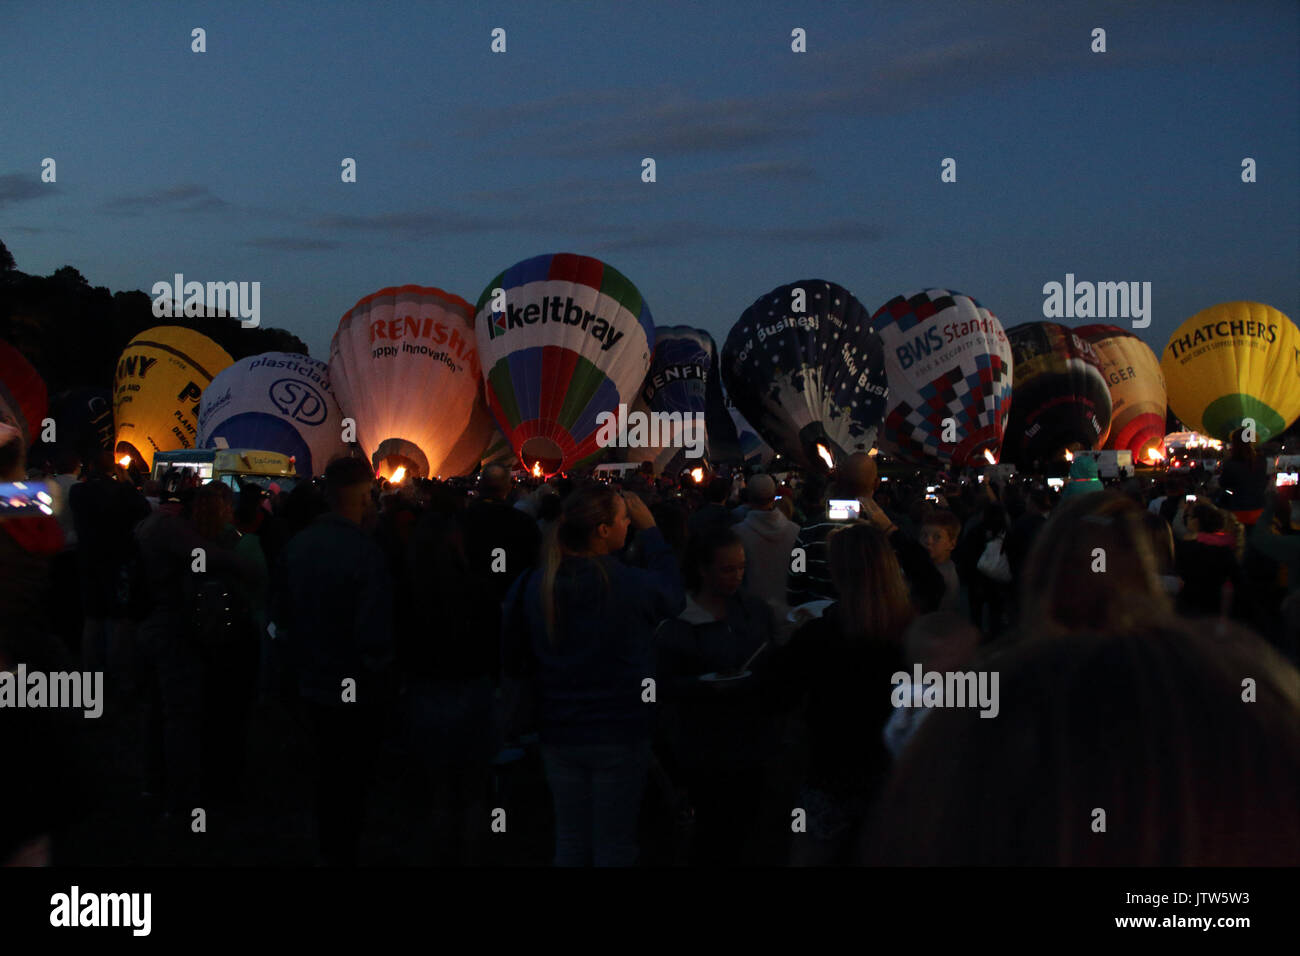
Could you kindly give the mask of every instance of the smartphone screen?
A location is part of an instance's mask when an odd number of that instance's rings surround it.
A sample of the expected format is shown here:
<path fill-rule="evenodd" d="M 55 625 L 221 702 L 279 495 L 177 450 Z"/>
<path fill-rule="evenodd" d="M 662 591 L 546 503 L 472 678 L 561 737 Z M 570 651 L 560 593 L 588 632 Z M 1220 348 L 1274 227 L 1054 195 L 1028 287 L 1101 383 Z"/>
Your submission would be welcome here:
<path fill-rule="evenodd" d="M 860 517 L 861 505 L 857 499 L 829 499 L 828 504 L 828 519 L 842 521 L 852 520 Z"/>
<path fill-rule="evenodd" d="M 1197 501 L 1197 496 L 1194 494 L 1189 494 L 1184 498 L 1188 503 Z"/>
<path fill-rule="evenodd" d="M 53 500 L 44 482 L 31 481 L 27 482 L 0 483 L 0 517 L 8 517 L 31 514 L 53 514 Z"/>
<path fill-rule="evenodd" d="M 1064 485 L 1064 479 L 1058 478 L 1048 478 L 1047 481 L 1048 486 L 1053 489 L 1058 491 L 1062 489 Z"/>
<path fill-rule="evenodd" d="M 1300 484 L 1300 473 L 1285 473 L 1279 472 L 1276 476 L 1276 483 L 1277 487 L 1294 486 Z"/>

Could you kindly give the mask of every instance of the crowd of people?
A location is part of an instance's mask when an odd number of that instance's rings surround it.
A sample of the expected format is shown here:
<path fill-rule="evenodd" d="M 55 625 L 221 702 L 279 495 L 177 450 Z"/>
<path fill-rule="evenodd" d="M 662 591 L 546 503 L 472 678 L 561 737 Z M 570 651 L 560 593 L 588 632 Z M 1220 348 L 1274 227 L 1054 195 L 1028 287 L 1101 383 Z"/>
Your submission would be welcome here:
<path fill-rule="evenodd" d="M 367 461 L 342 457 L 294 489 L 198 482 L 187 472 L 145 481 L 104 459 L 27 463 L 21 441 L 0 442 L 0 481 L 37 477 L 58 488 L 54 516 L 0 520 L 0 669 L 100 670 L 144 700 L 142 792 L 158 795 L 161 813 L 187 826 L 194 807 L 240 806 L 254 704 L 273 700 L 295 712 L 314 766 L 311 803 L 322 864 L 358 864 L 376 759 L 394 736 L 447 822 L 434 855 L 439 863 L 474 864 L 494 831 L 493 765 L 505 747 L 537 747 L 551 800 L 555 865 L 635 865 L 649 793 L 672 817 L 676 862 L 699 864 L 1292 864 L 1300 855 L 1300 675 L 1300 500 L 1275 487 L 1249 444 L 1237 441 L 1220 477 L 1131 478 L 1106 487 L 1082 459 L 1058 492 L 1036 477 L 881 475 L 873 456 L 853 454 L 829 474 L 746 474 L 517 481 L 499 465 L 464 480 L 380 482 Z M 58 860 L 50 838 L 75 810 L 59 748 L 73 746 L 78 726 L 63 715 L 0 711 L 22 753 L 3 786 L 0 860 Z M 905 707 L 894 675 L 996 671 L 1001 702 L 993 720 L 972 706 Z M 830 520 L 830 500 L 856 502 L 856 518 Z"/>

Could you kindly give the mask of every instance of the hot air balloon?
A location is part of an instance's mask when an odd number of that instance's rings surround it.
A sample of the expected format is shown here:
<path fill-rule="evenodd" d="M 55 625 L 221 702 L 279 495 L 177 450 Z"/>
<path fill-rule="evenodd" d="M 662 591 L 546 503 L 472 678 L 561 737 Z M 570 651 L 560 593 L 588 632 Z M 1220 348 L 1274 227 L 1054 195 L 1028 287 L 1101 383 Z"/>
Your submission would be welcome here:
<path fill-rule="evenodd" d="M 203 394 L 200 404 L 198 448 L 244 448 L 277 452 L 292 457 L 299 476 L 306 477 L 322 473 L 330 458 L 345 452 L 340 423 L 341 415 L 330 384 L 328 365 L 300 353 L 268 352 L 239 360 L 216 376 Z"/>
<path fill-rule="evenodd" d="M 1006 428 L 1003 458 L 1025 466 L 1055 458 L 1071 444 L 1093 450 L 1108 432 L 1112 409 L 1110 393 L 1093 345 L 1067 327 L 1051 322 L 1030 322 L 1010 328 L 1007 333 L 1013 352 L 1014 376 L 1011 411 Z"/>
<path fill-rule="evenodd" d="M 51 400 L 51 416 L 57 424 L 57 447 L 71 451 L 84 462 L 92 461 L 105 452 L 112 452 L 114 445 L 114 431 L 112 394 L 108 389 L 88 387 L 62 392 Z"/>
<path fill-rule="evenodd" d="M 715 465 L 725 462 L 739 463 L 740 451 L 734 425 L 726 411 L 717 364 L 716 345 L 707 331 L 682 326 L 660 327 L 655 329 L 656 341 L 651 366 L 632 411 L 667 416 L 664 421 L 671 421 L 671 427 L 662 429 L 660 444 L 630 450 L 626 457 L 630 461 L 651 461 L 659 474 L 678 472 L 691 461 L 700 465 L 703 458 Z M 698 444 L 699 455 L 691 456 Z"/>
<path fill-rule="evenodd" d="M 1112 410 L 1110 430 L 1102 446 L 1108 449 L 1130 450 L 1135 460 L 1149 463 L 1164 458 L 1163 440 L 1166 417 L 1166 396 L 1164 378 L 1156 355 L 1140 338 L 1125 329 L 1108 325 L 1089 325 L 1075 328 L 1075 333 L 1093 344 L 1111 394 Z"/>
<path fill-rule="evenodd" d="M 451 476 L 478 464 L 458 447 L 475 420 L 476 403 L 480 401 L 479 366 L 472 309 L 463 298 L 436 288 L 407 285 L 385 288 L 362 299 L 343 316 L 331 343 L 330 381 L 344 416 L 355 420 L 357 441 L 370 456 L 377 473 L 386 478 Z M 487 443 L 488 433 L 484 430 L 477 455 Z"/>
<path fill-rule="evenodd" d="M 44 382 L 36 370 L 17 349 L 5 342 L 0 341 L 0 421 L 18 429 L 28 447 L 38 439 L 48 406 L 47 390 Z"/>
<path fill-rule="evenodd" d="M 742 414 L 777 452 L 809 468 L 816 462 L 830 466 L 848 454 L 872 449 L 888 398 L 882 343 L 861 303 L 845 289 L 828 281 L 810 279 L 780 287 L 758 299 L 744 312 L 726 339 L 722 356 L 722 373 L 727 392 Z"/>
<path fill-rule="evenodd" d="M 617 416 L 621 405 L 630 405 L 649 368 L 655 333 L 650 311 L 632 282 L 612 267 L 597 259 L 571 254 L 542 255 L 517 263 L 490 281 L 477 302 L 477 332 L 489 409 L 523 466 L 549 474 L 595 463 L 605 453 L 599 438 L 608 413 Z"/>
<path fill-rule="evenodd" d="M 1300 331 L 1286 315 L 1267 305 L 1255 302 L 1230 302 L 1213 306 L 1188 319 L 1174 332 L 1160 357 L 1171 409 L 1188 428 L 1224 440 L 1249 417 L 1255 423 L 1256 441 L 1264 442 L 1284 431 L 1300 414 Z"/>
<path fill-rule="evenodd" d="M 889 388 L 889 410 L 885 417 L 882 447 L 916 463 L 926 460 L 961 466 L 973 461 L 983 464 L 1001 449 L 1012 394 L 1012 356 L 1010 343 L 999 319 L 970 296 L 942 289 L 931 289 L 915 294 L 895 297 L 877 311 L 871 322 L 883 341 Z"/>
<path fill-rule="evenodd" d="M 155 452 L 194 448 L 198 435 L 198 412 L 202 393 L 215 376 L 233 363 L 231 356 L 213 340 L 195 331 L 177 326 L 160 326 L 146 330 L 132 339 L 118 360 L 114 381 L 114 417 L 116 425 L 115 455 L 150 470 Z"/>

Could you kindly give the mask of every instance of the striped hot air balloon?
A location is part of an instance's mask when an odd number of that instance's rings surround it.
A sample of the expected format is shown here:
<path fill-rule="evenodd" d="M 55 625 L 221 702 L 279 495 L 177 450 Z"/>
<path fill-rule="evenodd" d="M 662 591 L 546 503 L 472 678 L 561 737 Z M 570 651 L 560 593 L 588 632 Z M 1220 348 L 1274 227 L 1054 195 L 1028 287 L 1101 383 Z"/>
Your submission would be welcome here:
<path fill-rule="evenodd" d="M 476 331 L 489 409 L 523 466 L 549 474 L 593 464 L 605 453 L 598 441 L 602 413 L 618 414 L 620 405 L 631 405 L 649 368 L 656 330 L 649 309 L 634 285 L 614 268 L 594 258 L 565 253 L 532 257 L 505 270 L 487 285 L 477 303 Z"/>

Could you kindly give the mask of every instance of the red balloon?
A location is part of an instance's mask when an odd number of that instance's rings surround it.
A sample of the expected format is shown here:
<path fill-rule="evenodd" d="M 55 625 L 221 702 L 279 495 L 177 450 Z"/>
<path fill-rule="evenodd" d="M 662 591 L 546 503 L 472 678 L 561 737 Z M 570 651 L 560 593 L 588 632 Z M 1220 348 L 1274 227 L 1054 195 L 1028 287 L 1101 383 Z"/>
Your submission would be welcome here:
<path fill-rule="evenodd" d="M 29 446 L 37 440 L 43 419 L 47 416 L 48 402 L 47 389 L 39 374 L 29 361 L 15 348 L 4 341 L 0 341 L 0 421 L 15 427 L 22 433 Z"/>

